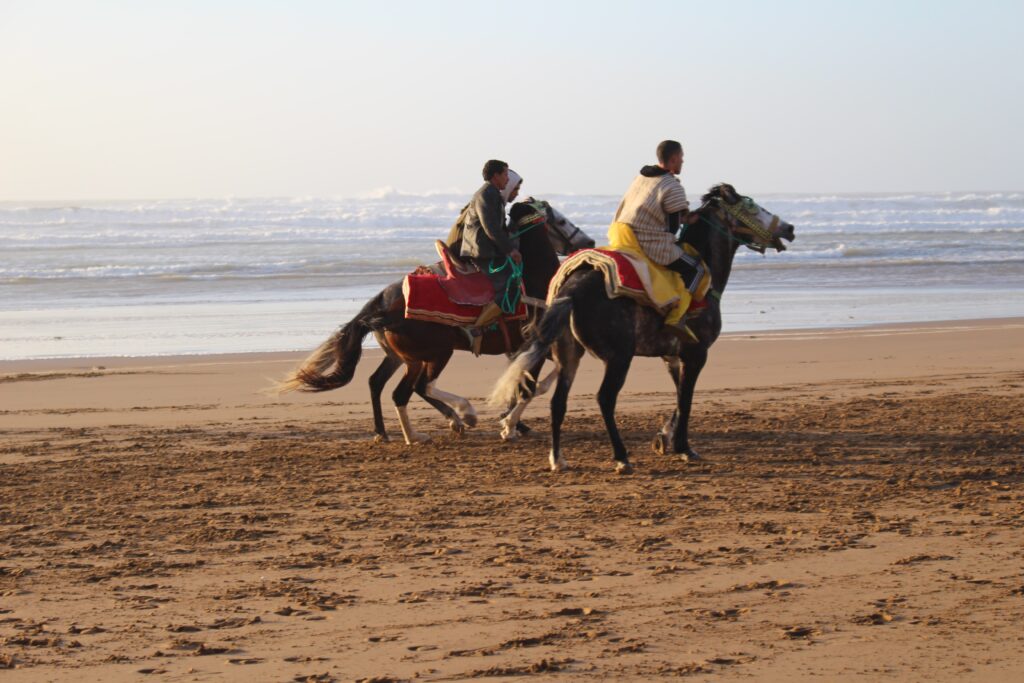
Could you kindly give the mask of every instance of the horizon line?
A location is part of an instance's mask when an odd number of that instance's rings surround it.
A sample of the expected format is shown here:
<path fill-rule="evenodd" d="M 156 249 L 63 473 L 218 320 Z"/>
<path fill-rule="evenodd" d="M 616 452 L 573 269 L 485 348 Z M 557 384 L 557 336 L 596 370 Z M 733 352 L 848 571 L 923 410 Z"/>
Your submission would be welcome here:
<path fill-rule="evenodd" d="M 105 202 L 162 202 L 218 200 L 360 200 L 369 201 L 386 199 L 390 196 L 421 197 L 464 196 L 470 197 L 474 191 L 446 190 L 431 190 L 420 192 L 413 192 L 387 187 L 364 191 L 357 194 L 334 195 L 318 194 L 267 194 L 239 195 L 233 194 L 182 196 L 153 196 L 82 198 L 0 198 L 0 204 L 100 203 Z M 895 190 L 811 191 L 756 191 L 750 194 L 761 196 L 824 196 L 851 197 L 869 195 L 877 196 L 967 194 L 1024 193 L 1024 189 L 994 189 Z M 608 197 L 615 198 L 620 194 L 553 191 L 547 192 L 528 193 L 524 196 Z"/>

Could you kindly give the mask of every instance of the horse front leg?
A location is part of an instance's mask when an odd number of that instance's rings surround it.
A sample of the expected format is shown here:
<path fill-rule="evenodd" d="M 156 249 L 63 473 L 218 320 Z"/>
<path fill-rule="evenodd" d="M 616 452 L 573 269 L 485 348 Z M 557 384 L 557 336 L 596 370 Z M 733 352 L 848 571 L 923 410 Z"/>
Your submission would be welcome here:
<path fill-rule="evenodd" d="M 436 384 L 437 379 L 443 371 L 450 359 L 452 354 L 450 350 L 445 353 L 441 353 L 427 363 L 425 371 L 420 380 L 424 390 L 422 394 L 425 399 L 448 416 L 451 429 L 457 435 L 461 436 L 464 432 L 466 427 L 475 427 L 477 423 L 477 414 L 475 409 L 467 399 L 439 388 Z"/>
<path fill-rule="evenodd" d="M 404 362 L 390 346 L 384 336 L 380 333 L 375 333 L 378 342 L 385 353 L 385 357 L 369 379 L 370 396 L 374 422 L 375 443 L 385 443 L 390 441 L 383 418 L 381 398 L 384 389 L 387 383 Z M 416 384 L 415 391 L 418 395 L 440 412 L 448 420 L 450 428 L 457 435 L 463 434 L 465 430 L 465 425 L 452 408 L 443 402 L 427 395 L 426 386 L 426 373 L 422 373 Z"/>
<path fill-rule="evenodd" d="M 707 360 L 708 348 L 702 345 L 686 346 L 681 355 L 683 366 L 682 377 L 678 384 L 677 395 L 677 416 L 673 438 L 673 452 L 680 455 L 683 462 L 695 462 L 702 459 L 698 453 L 690 447 L 688 439 L 688 428 L 694 390 L 698 378 Z"/>
<path fill-rule="evenodd" d="M 628 457 L 628 452 L 622 439 L 615 420 L 615 411 L 618 395 L 624 384 L 632 360 L 631 356 L 613 358 L 606 363 L 605 375 L 597 396 L 598 402 L 613 449 L 613 456 L 616 464 L 615 471 L 620 474 L 631 474 L 633 469 Z"/>
<path fill-rule="evenodd" d="M 466 425 L 451 406 L 439 399 L 431 395 L 431 385 L 428 381 L 426 371 L 420 377 L 416 387 L 416 392 L 422 399 L 441 413 L 448 422 L 450 430 L 457 436 L 461 436 L 465 433 Z"/>

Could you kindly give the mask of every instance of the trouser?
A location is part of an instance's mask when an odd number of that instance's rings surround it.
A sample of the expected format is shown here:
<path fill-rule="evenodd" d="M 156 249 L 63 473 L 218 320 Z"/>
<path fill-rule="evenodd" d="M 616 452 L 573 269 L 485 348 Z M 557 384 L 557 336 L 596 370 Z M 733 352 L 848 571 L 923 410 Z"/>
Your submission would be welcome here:
<path fill-rule="evenodd" d="M 508 280 L 510 272 L 510 268 L 504 268 L 496 272 L 491 272 L 490 267 L 492 260 L 491 258 L 475 258 L 471 260 L 478 268 L 482 272 L 487 275 L 494 289 L 496 302 L 500 302 L 504 296 L 508 284 Z"/>
<path fill-rule="evenodd" d="M 695 294 L 698 287 L 705 274 L 705 269 L 702 260 L 696 257 L 684 253 L 680 258 L 666 265 L 665 267 L 681 275 L 684 284 L 691 293 Z"/>

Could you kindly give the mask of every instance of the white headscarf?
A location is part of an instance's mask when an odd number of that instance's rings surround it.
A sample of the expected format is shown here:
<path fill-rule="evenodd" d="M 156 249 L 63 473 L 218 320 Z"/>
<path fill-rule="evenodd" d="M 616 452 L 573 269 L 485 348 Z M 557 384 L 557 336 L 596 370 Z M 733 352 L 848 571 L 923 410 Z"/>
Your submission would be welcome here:
<path fill-rule="evenodd" d="M 506 204 L 510 201 L 510 197 L 515 190 L 522 182 L 522 177 L 513 170 L 509 169 L 508 174 L 508 181 L 505 187 L 500 193 L 503 200 Z"/>

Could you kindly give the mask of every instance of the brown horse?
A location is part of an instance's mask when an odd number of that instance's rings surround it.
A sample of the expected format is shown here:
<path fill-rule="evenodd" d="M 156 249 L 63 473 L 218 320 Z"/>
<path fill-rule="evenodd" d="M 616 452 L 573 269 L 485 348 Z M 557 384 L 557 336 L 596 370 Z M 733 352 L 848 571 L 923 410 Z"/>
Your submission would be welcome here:
<path fill-rule="evenodd" d="M 688 442 L 688 428 L 694 388 L 711 346 L 719 336 L 722 324 L 720 300 L 728 281 L 736 251 L 742 245 L 763 253 L 768 248 L 784 251 L 782 240 L 792 241 L 795 236 L 794 227 L 757 205 L 752 199 L 739 195 L 731 185 L 720 183 L 704 195 L 698 224 L 687 227 L 683 240 L 696 248 L 709 268 L 713 287 L 706 310 L 689 324 L 699 342 L 685 345 L 664 327 L 660 314 L 627 298 L 609 298 L 601 272 L 584 266 L 574 271 L 564 281 L 540 323 L 536 339 L 516 360 L 497 383 L 491 401 L 504 405 L 531 386 L 520 386 L 538 360 L 545 359 L 553 346 L 559 377 L 551 403 L 552 435 L 550 466 L 556 472 L 568 467 L 560 448 L 561 427 L 566 411 L 568 394 L 585 349 L 605 362 L 605 373 L 597 398 L 613 449 L 617 472 L 632 472 L 627 451 L 615 423 L 615 404 L 634 356 L 663 357 L 676 386 L 678 408 L 655 438 L 655 451 L 664 452 L 669 448 L 688 462 L 700 459 Z"/>
<path fill-rule="evenodd" d="M 278 388 L 282 391 L 328 391 L 350 383 L 361 355 L 363 339 L 372 331 L 387 355 L 369 379 L 376 440 L 388 441 L 380 400 L 385 383 L 403 364 L 407 370 L 392 394 L 404 438 L 407 444 L 425 441 L 430 437 L 413 429 L 407 413 L 407 403 L 414 391 L 448 418 L 450 428 L 457 434 L 477 424 L 476 410 L 465 398 L 439 389 L 435 383 L 456 350 L 470 350 L 470 340 L 462 328 L 404 318 L 405 303 L 401 281 L 388 286 L 369 301 L 355 317 L 313 352 Z M 519 235 L 523 262 L 522 279 L 529 316 L 527 321 L 507 324 L 508 340 L 500 329 L 490 329 L 483 334 L 480 350 L 481 354 L 496 355 L 509 353 L 523 344 L 533 321 L 540 316 L 539 306 L 545 299 L 549 282 L 559 266 L 558 255 L 594 246 L 593 240 L 545 202 L 541 203 L 546 214 L 543 221 Z M 536 202 L 527 201 L 512 205 L 510 224 L 516 224 L 530 212 L 536 212 Z M 526 428 L 518 423 L 521 409 L 510 411 L 515 421 L 503 420 L 503 438 L 512 438 Z M 535 378 L 543 363 L 542 359 L 531 369 Z M 531 393 L 537 384 L 531 381 Z"/>

